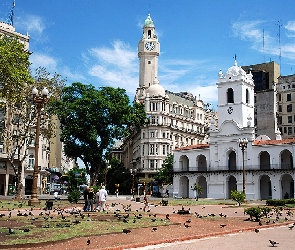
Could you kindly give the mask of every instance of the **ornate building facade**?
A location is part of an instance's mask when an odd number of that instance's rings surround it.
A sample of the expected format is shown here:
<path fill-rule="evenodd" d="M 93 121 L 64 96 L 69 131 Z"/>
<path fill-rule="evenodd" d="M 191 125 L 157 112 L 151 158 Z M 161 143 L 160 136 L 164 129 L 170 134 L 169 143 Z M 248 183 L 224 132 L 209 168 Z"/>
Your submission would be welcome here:
<path fill-rule="evenodd" d="M 206 117 L 211 115 L 211 111 L 205 110 L 203 101 L 198 99 L 188 92 L 174 93 L 163 88 L 158 79 L 158 59 L 160 52 L 160 43 L 156 34 L 154 23 L 149 14 L 143 25 L 143 34 L 138 44 L 138 56 L 140 61 L 139 78 L 139 85 L 136 91 L 134 102 L 143 103 L 147 114 L 148 124 L 125 139 L 122 146 L 123 156 L 123 162 L 126 168 L 135 169 L 139 172 L 140 177 L 140 181 L 151 181 L 162 165 L 168 154 L 171 154 L 175 148 L 203 143 L 206 141 Z"/>

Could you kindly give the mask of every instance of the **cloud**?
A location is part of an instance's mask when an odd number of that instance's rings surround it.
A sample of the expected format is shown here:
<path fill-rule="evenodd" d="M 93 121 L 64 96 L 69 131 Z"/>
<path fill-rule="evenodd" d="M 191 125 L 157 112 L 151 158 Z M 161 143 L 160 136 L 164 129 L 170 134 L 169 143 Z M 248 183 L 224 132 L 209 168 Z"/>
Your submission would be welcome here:
<path fill-rule="evenodd" d="M 273 32 L 273 34 L 269 31 L 274 31 L 271 27 L 267 30 L 263 27 L 270 24 L 266 21 L 255 20 L 253 21 L 240 21 L 233 23 L 232 28 L 233 32 L 235 36 L 247 41 L 251 43 L 251 48 L 259 52 L 264 53 L 271 55 L 279 55 L 281 51 L 281 56 L 291 60 L 295 60 L 295 43 L 293 37 L 295 37 L 295 21 L 289 21 L 286 25 L 281 28 L 281 44 L 278 43 L 278 32 Z"/>
<path fill-rule="evenodd" d="M 42 34 L 43 30 L 45 29 L 45 25 L 41 17 L 40 16 L 32 15 L 23 15 L 22 18 L 17 19 L 16 26 L 18 26 L 22 29 L 27 31 L 30 34 Z"/>
<path fill-rule="evenodd" d="M 127 43 L 117 40 L 113 42 L 113 43 L 111 48 L 102 47 L 89 49 L 86 59 L 84 53 L 84 58 L 88 65 L 90 65 L 88 72 L 91 76 L 98 78 L 103 85 L 107 85 L 115 87 L 120 87 L 126 89 L 127 92 L 131 93 L 135 93 L 135 90 L 138 86 L 138 72 L 139 68 L 136 49 L 131 48 Z"/>
<path fill-rule="evenodd" d="M 44 67 L 46 68 L 48 72 L 52 72 L 53 73 L 57 71 L 57 66 L 58 60 L 50 56 L 51 55 L 41 54 L 35 51 L 30 57 L 30 62 L 32 63 L 31 68 L 33 70 L 34 70 L 39 67 Z"/>
<path fill-rule="evenodd" d="M 286 35 L 287 37 L 291 37 L 291 38 L 295 37 L 295 21 L 289 21 L 284 27 L 286 30 Z"/>

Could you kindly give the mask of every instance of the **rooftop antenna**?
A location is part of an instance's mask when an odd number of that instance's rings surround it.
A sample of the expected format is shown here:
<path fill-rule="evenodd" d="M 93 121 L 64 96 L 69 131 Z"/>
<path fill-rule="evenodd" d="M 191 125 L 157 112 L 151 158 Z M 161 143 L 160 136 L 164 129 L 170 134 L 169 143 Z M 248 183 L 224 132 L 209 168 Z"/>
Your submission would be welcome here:
<path fill-rule="evenodd" d="M 263 30 L 263 52 L 264 60 L 263 58 L 265 64 L 265 42 L 264 29 Z"/>
<path fill-rule="evenodd" d="M 9 14 L 7 22 L 8 24 L 13 26 L 14 11 L 15 4 L 15 0 L 13 0 L 12 6 Z"/>
<path fill-rule="evenodd" d="M 280 32 L 282 24 L 281 23 L 282 20 L 279 20 L 277 24 L 279 29 L 278 37 L 279 39 L 279 56 L 280 66 L 282 69 L 281 60 L 281 34 L 280 33 L 282 32 Z"/>

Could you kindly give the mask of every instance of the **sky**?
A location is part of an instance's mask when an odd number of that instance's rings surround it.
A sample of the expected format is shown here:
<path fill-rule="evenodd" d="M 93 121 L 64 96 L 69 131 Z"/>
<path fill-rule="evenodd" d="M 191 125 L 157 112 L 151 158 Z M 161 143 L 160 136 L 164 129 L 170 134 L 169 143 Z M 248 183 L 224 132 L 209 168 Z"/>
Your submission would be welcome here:
<path fill-rule="evenodd" d="M 42 66 L 52 73 L 57 72 L 67 79 L 67 85 L 77 82 L 93 85 L 97 87 L 108 86 L 124 88 L 132 101 L 139 83 L 139 60 L 137 56 L 137 49 L 138 43 L 142 36 L 142 29 L 144 21 L 150 12 L 161 47 L 159 58 L 159 67 L 158 80 L 165 89 L 174 92 L 190 92 L 207 103 L 217 104 L 217 89 L 216 84 L 220 68 L 225 73 L 234 63 L 235 54 L 239 66 L 255 64 L 274 61 L 281 65 L 281 75 L 295 74 L 295 0 L 250 0 L 246 1 L 228 0 L 96 0 L 15 0 L 14 15 L 14 25 L 17 32 L 30 35 L 30 45 L 32 69 Z M 0 4 L 0 21 L 6 22 L 14 0 L 2 0 Z"/>

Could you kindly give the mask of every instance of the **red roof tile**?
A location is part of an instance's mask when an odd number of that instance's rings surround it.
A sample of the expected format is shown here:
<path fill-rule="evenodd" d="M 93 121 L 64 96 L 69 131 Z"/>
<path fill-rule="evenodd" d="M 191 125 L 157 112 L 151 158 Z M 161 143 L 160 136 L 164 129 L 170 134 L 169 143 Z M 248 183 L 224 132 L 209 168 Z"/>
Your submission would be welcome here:
<path fill-rule="evenodd" d="M 274 140 L 255 140 L 253 144 L 256 145 L 275 145 L 286 144 L 290 144 L 295 143 L 295 138 L 288 138 L 290 139 Z"/>
<path fill-rule="evenodd" d="M 185 150 L 196 149 L 209 148 L 209 144 L 197 144 L 195 145 L 191 145 L 183 147 L 178 148 L 174 149 L 178 151 L 182 150 Z"/>

